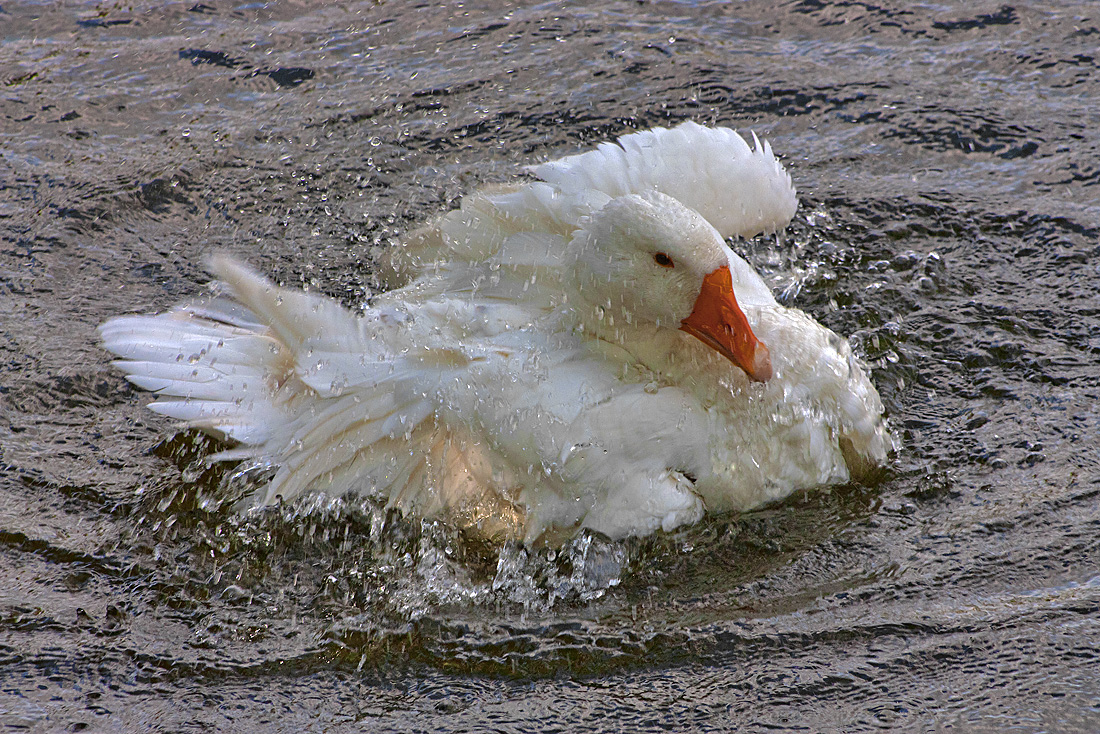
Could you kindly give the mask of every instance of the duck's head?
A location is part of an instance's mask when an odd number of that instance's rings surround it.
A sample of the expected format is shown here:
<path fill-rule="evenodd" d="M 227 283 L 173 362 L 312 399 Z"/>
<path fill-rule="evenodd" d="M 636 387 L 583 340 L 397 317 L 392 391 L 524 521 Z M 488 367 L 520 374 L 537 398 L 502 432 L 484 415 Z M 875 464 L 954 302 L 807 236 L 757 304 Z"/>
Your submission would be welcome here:
<path fill-rule="evenodd" d="M 737 301 L 729 251 L 720 235 L 701 215 L 668 196 L 655 192 L 615 198 L 589 217 L 570 243 L 568 260 L 573 268 L 574 297 L 610 315 L 612 319 L 631 324 L 651 323 L 658 326 L 679 329 L 695 337 L 733 362 L 755 381 L 767 381 L 773 374 L 768 348 L 757 339 Z"/>

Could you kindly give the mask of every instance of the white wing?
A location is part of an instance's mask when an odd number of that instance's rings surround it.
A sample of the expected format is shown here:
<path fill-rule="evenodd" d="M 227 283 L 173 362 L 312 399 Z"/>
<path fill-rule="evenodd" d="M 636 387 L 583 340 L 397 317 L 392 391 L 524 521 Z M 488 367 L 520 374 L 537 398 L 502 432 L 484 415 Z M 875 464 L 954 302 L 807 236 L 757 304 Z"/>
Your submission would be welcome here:
<path fill-rule="evenodd" d="M 380 495 L 401 506 L 413 504 L 426 515 L 484 504 L 484 497 L 472 495 L 470 464 L 481 462 L 484 473 L 491 458 L 452 450 L 456 435 L 435 419 L 439 386 L 458 380 L 471 362 L 500 358 L 501 352 L 467 350 L 448 333 L 439 337 L 450 346 L 442 349 L 423 338 L 420 348 L 408 349 L 410 325 L 418 316 L 381 308 L 360 319 L 331 299 L 279 288 L 234 260 L 220 256 L 211 266 L 231 295 L 204 305 L 183 306 L 157 316 L 129 316 L 110 320 L 99 328 L 105 347 L 121 358 L 114 363 L 134 384 L 157 394 L 151 409 L 198 429 L 239 442 L 241 446 L 212 457 L 214 461 L 249 458 L 277 465 L 276 474 L 258 501 L 263 504 L 317 490 L 336 496 L 355 489 Z M 489 480 L 477 485 L 483 496 L 499 488 Z M 499 506 L 482 513 L 497 519 L 508 516 Z M 420 322 L 430 321 L 430 314 L 420 314 Z"/>
<path fill-rule="evenodd" d="M 674 198 L 698 212 L 714 226 L 723 237 L 750 236 L 783 228 L 789 223 L 797 207 L 797 199 L 790 177 L 775 157 L 769 144 L 761 141 L 753 134 L 754 150 L 735 132 L 727 128 L 708 128 L 689 121 L 671 129 L 657 128 L 624 136 L 615 143 L 603 143 L 595 150 L 527 168 L 539 178 L 554 185 L 568 198 L 572 192 L 599 191 L 611 198 L 656 190 Z"/>
<path fill-rule="evenodd" d="M 385 285 L 393 289 L 435 269 L 449 276 L 438 292 L 453 291 L 457 281 L 487 277 L 486 265 L 519 268 L 521 278 L 530 278 L 534 268 L 556 269 L 561 249 L 586 217 L 615 197 L 659 190 L 700 213 L 723 237 L 746 236 L 779 230 L 789 223 L 798 205 L 792 181 L 767 144 L 753 136 L 753 149 L 734 131 L 726 128 L 708 128 L 688 121 L 673 129 L 657 128 L 624 136 L 615 143 L 603 143 L 595 150 L 526 168 L 541 181 L 502 187 L 490 187 L 464 198 L 460 208 L 446 214 L 432 224 L 413 233 L 404 245 L 383 249 L 376 257 L 377 272 Z"/>

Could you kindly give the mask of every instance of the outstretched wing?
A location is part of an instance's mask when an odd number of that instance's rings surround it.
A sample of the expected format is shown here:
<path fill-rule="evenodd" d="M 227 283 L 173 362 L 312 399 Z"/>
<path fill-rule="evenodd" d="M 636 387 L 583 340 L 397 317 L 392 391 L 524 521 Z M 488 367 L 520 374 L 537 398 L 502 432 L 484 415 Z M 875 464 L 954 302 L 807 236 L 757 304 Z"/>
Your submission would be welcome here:
<path fill-rule="evenodd" d="M 611 197 L 657 191 L 672 197 L 701 214 L 723 237 L 744 236 L 779 230 L 789 223 L 797 207 L 797 198 L 789 175 L 775 157 L 769 144 L 761 141 L 753 134 L 754 149 L 729 128 L 709 128 L 689 121 L 673 128 L 657 128 L 624 136 L 614 143 L 602 143 L 596 150 L 528 167 L 533 174 L 564 192 L 597 191 Z"/>
<path fill-rule="evenodd" d="M 723 237 L 752 235 L 780 230 L 790 222 L 798 203 L 790 177 L 775 157 L 769 144 L 753 137 L 753 149 L 734 131 L 686 122 L 672 129 L 658 128 L 623 136 L 615 143 L 603 143 L 595 150 L 526 168 L 541 181 L 485 189 L 465 197 L 459 209 L 447 213 L 432 224 L 413 233 L 402 246 L 387 248 L 378 255 L 378 275 L 389 288 L 400 286 L 427 272 L 433 263 L 446 274 L 437 291 L 454 290 L 465 279 L 485 278 L 484 263 L 518 269 L 528 279 L 544 268 L 554 272 L 565 244 L 586 217 L 615 197 L 659 191 L 698 211 Z"/>
<path fill-rule="evenodd" d="M 253 459 L 276 466 L 275 476 L 256 498 L 259 504 L 288 500 L 311 490 L 338 496 L 354 489 L 382 496 L 394 504 L 429 516 L 446 513 L 487 518 L 483 532 L 517 534 L 523 518 L 510 506 L 492 472 L 493 459 L 461 425 L 445 425 L 437 415 L 440 386 L 459 382 L 472 363 L 499 357 L 502 351 L 466 349 L 449 334 L 442 337 L 445 348 L 431 342 L 432 324 L 422 324 L 421 339 L 409 329 L 418 316 L 381 308 L 360 318 L 329 298 L 280 288 L 228 257 L 217 257 L 210 266 L 228 293 L 206 304 L 182 306 L 160 315 L 119 317 L 99 328 L 105 347 L 121 358 L 114 363 L 134 385 L 155 392 L 154 411 L 240 444 L 215 456 L 213 460 Z M 423 313 L 420 321 L 431 322 L 431 313 Z"/>

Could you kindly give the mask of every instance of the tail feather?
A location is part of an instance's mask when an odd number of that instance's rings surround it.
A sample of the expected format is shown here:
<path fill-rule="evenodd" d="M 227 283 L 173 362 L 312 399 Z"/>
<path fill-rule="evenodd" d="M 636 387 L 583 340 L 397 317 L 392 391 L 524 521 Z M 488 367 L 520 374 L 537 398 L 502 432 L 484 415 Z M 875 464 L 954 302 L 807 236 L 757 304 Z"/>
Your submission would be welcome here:
<path fill-rule="evenodd" d="M 356 463 L 363 453 L 363 449 L 386 437 L 381 429 L 382 420 L 367 418 L 356 410 L 356 403 L 351 397 L 339 400 L 315 421 L 309 419 L 297 434 L 298 438 L 287 445 L 290 449 L 267 489 L 267 502 L 278 496 L 289 499 L 312 489 L 322 490 L 332 494 L 341 494 L 353 487 L 335 485 L 333 481 L 335 474 Z M 349 478 L 360 482 L 361 470 L 345 472 Z"/>
<path fill-rule="evenodd" d="M 109 320 L 99 328 L 104 347 L 123 359 L 112 362 L 132 384 L 155 393 L 158 399 L 149 406 L 155 412 L 229 439 L 252 445 L 263 444 L 270 436 L 270 427 L 280 414 L 271 398 L 274 387 L 285 381 L 291 365 L 287 351 L 267 334 L 256 330 L 252 319 L 242 318 L 243 310 L 222 298 L 199 307 L 183 306 L 158 316 L 127 316 Z"/>
<path fill-rule="evenodd" d="M 211 455 L 212 462 L 249 459 L 275 466 L 274 476 L 252 498 L 253 504 L 268 504 L 315 491 L 337 496 L 359 489 L 385 498 L 390 505 L 426 516 L 447 515 L 488 536 L 520 534 L 524 516 L 509 500 L 510 479 L 493 473 L 486 447 L 471 439 L 460 439 L 434 419 L 433 387 L 453 378 L 475 357 L 457 349 L 398 348 L 402 314 L 378 311 L 360 319 L 331 300 L 278 288 L 247 267 L 223 256 L 211 262 L 227 293 L 208 303 L 183 306 L 161 315 L 119 317 L 99 328 L 105 347 L 121 358 L 114 363 L 135 386 L 153 391 L 158 399 L 149 407 L 188 426 L 239 442 L 240 446 Z"/>
<path fill-rule="evenodd" d="M 257 315 L 262 325 L 279 344 L 287 348 L 301 359 L 310 351 L 320 352 L 355 353 L 367 346 L 358 318 L 333 299 L 304 292 L 277 287 L 252 269 L 224 254 L 219 254 L 210 259 L 210 271 L 230 288 L 233 296 L 238 302 Z"/>
<path fill-rule="evenodd" d="M 104 346 L 120 358 L 114 362 L 132 384 L 155 393 L 154 411 L 243 445 L 211 456 L 211 460 L 257 459 L 279 465 L 260 502 L 291 498 L 314 488 L 338 495 L 358 487 L 389 495 L 406 490 L 404 484 L 389 486 L 416 472 L 414 465 L 395 473 L 391 457 L 397 441 L 407 441 L 419 425 L 430 421 L 433 409 L 424 389 L 416 388 L 415 365 L 395 363 L 362 320 L 331 299 L 280 289 L 245 266 L 223 255 L 212 260 L 211 267 L 227 294 L 206 303 L 178 307 L 162 315 L 117 317 L 99 327 Z M 416 447 L 405 446 L 403 454 L 416 464 Z M 371 487 L 364 480 L 385 482 Z"/>
<path fill-rule="evenodd" d="M 256 346 L 271 347 L 276 344 L 250 328 L 235 324 L 215 322 L 197 314 L 188 307 L 182 307 L 155 317 L 120 317 L 112 319 L 100 327 L 101 338 L 111 351 L 125 360 L 166 364 L 193 365 L 216 360 L 210 355 L 217 353 L 216 361 L 228 371 L 234 368 L 251 369 L 256 366 Z M 260 339 L 264 344 L 255 344 Z"/>
<path fill-rule="evenodd" d="M 185 382 L 191 386 L 186 397 L 198 400 L 217 400 L 226 393 L 224 373 L 202 364 L 174 363 L 166 363 L 153 361 L 115 360 L 112 365 L 128 374 L 127 379 L 137 387 L 152 392 L 169 391 L 173 385 Z"/>

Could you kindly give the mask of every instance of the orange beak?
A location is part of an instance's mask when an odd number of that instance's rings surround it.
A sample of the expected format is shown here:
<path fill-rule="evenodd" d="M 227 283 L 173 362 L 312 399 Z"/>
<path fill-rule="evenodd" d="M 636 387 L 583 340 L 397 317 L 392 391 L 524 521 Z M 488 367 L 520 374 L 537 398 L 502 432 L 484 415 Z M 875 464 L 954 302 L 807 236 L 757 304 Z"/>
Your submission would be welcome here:
<path fill-rule="evenodd" d="M 732 277 L 728 266 L 722 266 L 704 277 L 702 288 L 690 316 L 681 322 L 680 329 L 697 338 L 727 358 L 743 370 L 752 380 L 763 382 L 772 377 L 772 367 L 768 348 L 755 337 L 744 314 L 738 306 L 732 287 Z"/>

